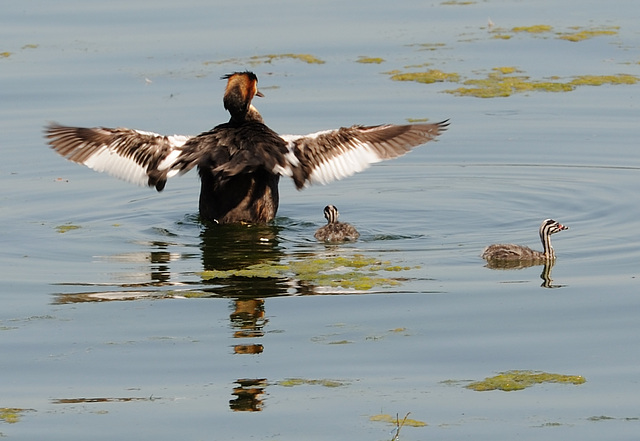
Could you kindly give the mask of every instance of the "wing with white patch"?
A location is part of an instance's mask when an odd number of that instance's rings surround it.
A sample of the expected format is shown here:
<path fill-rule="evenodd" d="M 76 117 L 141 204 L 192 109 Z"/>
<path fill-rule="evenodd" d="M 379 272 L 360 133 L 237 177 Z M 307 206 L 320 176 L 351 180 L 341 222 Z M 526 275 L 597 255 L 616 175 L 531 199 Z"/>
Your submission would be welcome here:
<path fill-rule="evenodd" d="M 286 157 L 290 168 L 281 174 L 291 175 L 299 189 L 310 184 L 325 184 L 352 175 L 365 169 L 374 163 L 404 155 L 415 147 L 434 139 L 448 127 L 448 120 L 439 123 L 427 124 L 363 126 L 355 126 L 319 132 L 305 136 L 287 135 L 281 136 L 288 144 L 289 152 Z"/>
<path fill-rule="evenodd" d="M 182 148 L 192 137 L 179 135 L 166 136 L 155 133 L 123 128 L 89 128 L 67 127 L 51 123 L 46 129 L 46 135 L 52 148 L 58 153 L 71 161 L 85 165 L 99 172 L 106 172 L 120 179 L 139 185 L 155 186 L 159 192 L 163 189 L 167 179 L 178 174 L 183 174 L 194 166 L 195 162 L 181 160 Z"/>

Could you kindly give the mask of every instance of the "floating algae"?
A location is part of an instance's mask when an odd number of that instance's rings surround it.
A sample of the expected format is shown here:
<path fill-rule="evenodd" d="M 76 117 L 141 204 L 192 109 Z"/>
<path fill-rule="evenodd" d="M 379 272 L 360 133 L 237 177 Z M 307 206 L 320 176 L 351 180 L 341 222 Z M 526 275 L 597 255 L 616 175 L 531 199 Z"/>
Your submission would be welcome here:
<path fill-rule="evenodd" d="M 459 96 L 471 96 L 483 98 L 508 97 L 515 93 L 521 93 L 533 91 L 558 92 L 566 92 L 574 89 L 573 85 L 558 82 L 548 81 L 538 81 L 532 80 L 527 76 L 506 76 L 501 72 L 495 71 L 488 74 L 486 78 L 482 79 L 470 79 L 463 82 L 464 86 L 472 86 L 470 87 L 462 87 L 455 89 L 445 90 L 444 92 L 453 94 Z"/>
<path fill-rule="evenodd" d="M 382 261 L 359 254 L 348 256 L 333 256 L 322 258 L 316 256 L 292 260 L 285 263 L 267 262 L 248 266 L 240 269 L 226 270 L 209 270 L 199 273 L 204 280 L 227 279 L 236 277 L 247 278 L 260 278 L 293 279 L 316 286 L 332 287 L 362 291 L 369 290 L 377 286 L 394 286 L 400 283 L 398 279 L 380 276 L 380 272 L 398 272 L 412 268 L 394 265 L 387 261 Z"/>
<path fill-rule="evenodd" d="M 270 54 L 261 56 L 257 56 L 251 57 L 251 60 L 259 60 L 265 63 L 270 63 L 275 60 L 287 59 L 291 59 L 295 60 L 302 61 L 308 64 L 324 64 L 324 61 L 310 54 L 302 54 L 286 53 L 284 54 Z"/>
<path fill-rule="evenodd" d="M 601 27 L 593 29 L 579 30 L 581 28 L 574 28 L 577 30 L 575 32 L 567 33 L 560 34 L 557 38 L 573 42 L 577 42 L 599 36 L 604 36 L 617 35 L 619 30 L 619 26 L 610 26 L 608 27 Z"/>
<path fill-rule="evenodd" d="M 474 1 L 468 1 L 450 0 L 446 0 L 448 1 L 441 2 L 441 5 L 449 6 L 453 5 L 458 6 L 463 6 L 476 4 L 476 2 Z"/>
<path fill-rule="evenodd" d="M 576 42 L 600 36 L 606 36 L 617 35 L 619 31 L 619 26 L 602 26 L 589 29 L 584 29 L 578 26 L 570 27 L 571 31 L 558 31 L 554 33 L 556 38 L 573 42 Z M 494 39 L 509 39 L 515 34 L 531 34 L 537 36 L 542 36 L 547 39 L 547 34 L 555 31 L 551 25 L 540 24 L 529 26 L 518 26 L 510 29 L 498 28 L 489 29 Z"/>
<path fill-rule="evenodd" d="M 487 377 L 482 381 L 474 382 L 466 386 L 467 389 L 478 391 L 488 391 L 495 390 L 510 391 L 521 390 L 536 384 L 545 383 L 558 383 L 583 384 L 586 380 L 581 376 L 575 376 L 556 374 L 534 371 L 528 371 L 514 370 L 500 373 L 493 377 Z"/>
<path fill-rule="evenodd" d="M 639 78 L 635 76 L 627 74 L 619 74 L 617 75 L 584 75 L 575 77 L 570 83 L 571 85 L 578 86 L 585 85 L 594 86 L 598 86 L 606 84 L 614 85 L 627 84 L 636 84 L 639 80 Z"/>
<path fill-rule="evenodd" d="M 344 381 L 324 379 L 313 379 L 293 378 L 290 378 L 276 382 L 279 386 L 290 387 L 305 385 L 319 385 L 325 387 L 333 388 L 348 385 L 349 383 Z"/>
<path fill-rule="evenodd" d="M 507 66 L 503 67 L 496 67 L 492 69 L 493 71 L 498 72 L 502 74 L 512 74 L 518 71 L 515 67 L 510 66 Z"/>
<path fill-rule="evenodd" d="M 403 73 L 395 72 L 391 72 L 391 80 L 398 81 L 412 81 L 429 84 L 437 82 L 458 82 L 460 77 L 458 73 L 448 73 L 435 69 L 431 69 L 424 72 Z"/>
<path fill-rule="evenodd" d="M 380 64 L 386 61 L 382 58 L 378 57 L 368 57 L 362 56 L 355 60 L 359 63 L 366 64 Z"/>
<path fill-rule="evenodd" d="M 535 25 L 531 26 L 525 26 L 515 27 L 511 29 L 513 33 L 518 33 L 523 32 L 539 34 L 540 33 L 550 32 L 553 28 L 549 25 Z"/>
<path fill-rule="evenodd" d="M 386 414 L 377 414 L 379 415 L 374 415 L 370 417 L 370 421 L 378 421 L 393 424 L 398 424 L 399 420 L 398 416 L 393 416 Z M 406 418 L 404 420 L 400 420 L 400 422 L 404 421 L 403 425 L 415 427 L 422 427 L 427 426 L 427 423 L 417 420 Z"/>
<path fill-rule="evenodd" d="M 0 420 L 5 422 L 11 424 L 19 422 L 21 417 L 23 413 L 27 411 L 31 411 L 33 409 L 10 408 L 4 407 L 0 409 Z"/>
<path fill-rule="evenodd" d="M 568 80 L 562 80 L 555 75 L 542 80 L 532 79 L 514 66 L 494 67 L 484 78 L 472 78 L 461 81 L 459 73 L 449 73 L 434 69 L 423 72 L 403 72 L 395 70 L 386 73 L 393 81 L 413 81 L 428 84 L 440 82 L 460 83 L 462 87 L 444 90 L 443 92 L 459 96 L 470 96 L 484 98 L 507 97 L 517 93 L 538 92 L 569 92 L 580 86 L 621 85 L 635 84 L 640 81 L 639 77 L 628 74 L 606 75 L 586 75 L 576 76 Z"/>
<path fill-rule="evenodd" d="M 575 77 L 571 80 L 562 82 L 556 76 L 543 81 L 530 79 L 527 75 L 509 75 L 518 71 L 513 68 L 495 68 L 482 79 L 466 79 L 462 84 L 467 87 L 445 90 L 444 92 L 460 96 L 472 96 L 482 98 L 507 97 L 513 94 L 538 91 L 545 92 L 567 92 L 572 91 L 579 86 L 590 85 L 595 86 L 607 84 L 613 85 L 626 84 L 634 84 L 639 81 L 638 77 L 629 74 L 607 75 L 600 76 L 596 75 L 585 75 Z"/>
<path fill-rule="evenodd" d="M 445 43 L 422 43 L 418 44 L 411 44 L 407 46 L 414 46 L 419 48 L 419 50 L 426 50 L 433 51 L 447 47 Z"/>
<path fill-rule="evenodd" d="M 215 61 L 207 61 L 202 64 L 206 65 L 213 64 L 217 65 L 226 64 L 246 64 L 254 66 L 262 64 L 269 64 L 277 60 L 287 59 L 301 61 L 310 64 L 324 64 L 324 61 L 310 54 L 283 53 L 285 54 L 275 54 L 257 55 L 246 58 L 234 58 Z"/>
<path fill-rule="evenodd" d="M 81 227 L 76 225 L 70 224 L 63 224 L 65 225 L 60 225 L 55 227 L 55 230 L 59 233 L 65 233 L 73 230 L 80 229 Z"/>

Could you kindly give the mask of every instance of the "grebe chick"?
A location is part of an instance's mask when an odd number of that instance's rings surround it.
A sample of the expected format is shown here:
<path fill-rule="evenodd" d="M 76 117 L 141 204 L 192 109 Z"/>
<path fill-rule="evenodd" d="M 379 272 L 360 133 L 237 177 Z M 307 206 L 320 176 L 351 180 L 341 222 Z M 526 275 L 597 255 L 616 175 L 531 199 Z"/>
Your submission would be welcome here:
<path fill-rule="evenodd" d="M 555 258 L 554 250 L 551 244 L 551 235 L 563 230 L 570 228 L 551 219 L 545 219 L 542 223 L 539 229 L 539 234 L 543 247 L 543 252 L 533 250 L 528 247 L 512 244 L 494 244 L 485 248 L 481 256 L 488 261 L 515 261 L 544 262 L 553 261 Z"/>
<path fill-rule="evenodd" d="M 234 72 L 223 77 L 227 82 L 223 100 L 224 107 L 230 114 L 229 121 L 197 136 L 165 135 L 124 128 L 88 128 L 68 127 L 52 124 L 47 127 L 46 136 L 50 145 L 56 152 L 70 160 L 139 185 L 146 185 L 162 191 L 168 178 L 185 173 L 197 166 L 201 180 L 199 207 L 201 219 L 221 223 L 265 223 L 274 219 L 279 203 L 278 183 L 281 175 L 292 177 L 298 190 L 315 183 L 325 184 L 363 170 L 374 163 L 404 155 L 413 148 L 434 139 L 448 127 L 448 121 L 431 124 L 356 126 L 318 132 L 307 135 L 279 135 L 264 124 L 262 117 L 252 103 L 254 96 L 262 96 L 257 87 L 258 80 L 254 72 Z"/>
<path fill-rule="evenodd" d="M 317 240 L 327 242 L 355 241 L 359 236 L 359 232 L 352 225 L 338 221 L 339 214 L 337 208 L 333 205 L 327 205 L 324 209 L 324 216 L 327 220 L 327 224 L 317 230 L 314 236 Z"/>

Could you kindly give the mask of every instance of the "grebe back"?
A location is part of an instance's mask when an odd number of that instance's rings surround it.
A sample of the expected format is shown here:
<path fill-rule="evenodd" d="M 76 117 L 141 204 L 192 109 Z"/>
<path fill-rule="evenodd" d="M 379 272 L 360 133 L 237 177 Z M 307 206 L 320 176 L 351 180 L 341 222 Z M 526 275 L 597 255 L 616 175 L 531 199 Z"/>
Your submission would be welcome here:
<path fill-rule="evenodd" d="M 327 205 L 324 209 L 324 215 L 327 220 L 327 224 L 317 230 L 314 236 L 317 240 L 327 242 L 355 241 L 359 236 L 359 232 L 352 225 L 338 221 L 339 214 L 337 208 L 333 205 Z"/>

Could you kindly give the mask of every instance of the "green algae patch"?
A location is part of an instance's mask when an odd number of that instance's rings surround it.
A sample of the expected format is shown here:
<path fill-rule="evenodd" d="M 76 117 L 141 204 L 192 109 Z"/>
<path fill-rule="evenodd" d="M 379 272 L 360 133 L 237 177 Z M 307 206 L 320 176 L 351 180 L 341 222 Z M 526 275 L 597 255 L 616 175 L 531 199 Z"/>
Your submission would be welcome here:
<path fill-rule="evenodd" d="M 616 418 L 602 415 L 600 416 L 593 416 L 586 419 L 589 421 L 604 421 L 613 420 Z"/>
<path fill-rule="evenodd" d="M 507 40 L 512 38 L 513 34 L 510 30 L 502 28 L 503 27 L 495 27 L 491 22 L 486 29 L 487 29 L 490 36 L 494 39 L 502 39 Z"/>
<path fill-rule="evenodd" d="M 6 51 L 4 52 L 0 52 L 0 58 L 9 58 L 7 57 L 11 56 L 11 52 Z"/>
<path fill-rule="evenodd" d="M 521 390 L 534 385 L 544 383 L 549 383 L 582 384 L 586 382 L 585 377 L 549 373 L 534 371 L 528 371 L 514 370 L 500 373 L 493 377 L 487 377 L 482 381 L 474 382 L 466 386 L 467 389 L 478 391 L 488 391 L 495 390 L 510 391 Z"/>
<path fill-rule="evenodd" d="M 80 229 L 81 227 L 77 225 L 69 224 L 63 224 L 65 225 L 60 225 L 55 227 L 55 229 L 58 233 L 62 234 L 73 230 Z"/>
<path fill-rule="evenodd" d="M 463 87 L 443 91 L 458 96 L 472 96 L 482 98 L 507 97 L 517 93 L 538 92 L 569 92 L 580 86 L 619 85 L 627 85 L 639 83 L 639 78 L 633 75 L 626 74 L 610 75 L 584 75 L 575 77 L 568 81 L 563 81 L 556 77 L 551 77 L 545 80 L 534 80 L 525 75 L 511 75 L 519 71 L 512 67 L 498 67 L 489 72 L 485 78 L 464 80 Z"/>
<path fill-rule="evenodd" d="M 380 260 L 360 254 L 351 255 L 331 256 L 323 258 L 312 256 L 298 259 L 283 263 L 267 262 L 248 266 L 244 268 L 228 270 L 209 270 L 198 273 L 203 280 L 221 280 L 233 278 L 262 278 L 293 279 L 315 286 L 329 287 L 362 291 L 366 291 L 375 287 L 400 285 L 400 281 L 396 278 L 384 277 L 382 272 L 391 272 L 395 273 L 413 268 L 393 265 L 389 262 Z"/>
<path fill-rule="evenodd" d="M 427 423 L 418 420 L 407 418 L 406 416 L 404 420 L 399 420 L 398 416 L 393 416 L 386 414 L 377 414 L 379 415 L 374 415 L 370 417 L 370 421 L 374 421 L 387 423 L 397 425 L 402 421 L 404 426 L 418 427 L 422 427 L 427 426 Z"/>
<path fill-rule="evenodd" d="M 289 378 L 284 380 L 279 381 L 275 384 L 285 387 L 291 387 L 307 385 L 317 385 L 332 388 L 341 387 L 349 384 L 348 382 L 336 380 L 324 379 L 315 379 L 293 378 Z"/>
<path fill-rule="evenodd" d="M 440 3 L 441 5 L 450 6 L 454 5 L 457 6 L 463 6 L 476 4 L 476 2 L 474 1 L 468 1 L 452 0 L 448 0 Z"/>
<path fill-rule="evenodd" d="M 248 64 L 252 66 L 263 64 L 269 64 L 275 61 L 284 60 L 286 59 L 300 61 L 309 64 L 323 64 L 326 62 L 318 58 L 313 55 L 301 53 L 302 54 L 294 53 L 285 53 L 283 54 L 275 54 L 257 55 L 246 58 L 234 58 L 215 61 L 206 61 L 203 63 L 205 66 L 211 64 L 218 65 L 234 63 L 235 64 Z"/>
<path fill-rule="evenodd" d="M 324 61 L 310 54 L 304 54 L 286 53 L 284 54 L 270 54 L 268 55 L 251 57 L 252 61 L 253 59 L 260 60 L 266 63 L 270 63 L 274 61 L 274 60 L 291 59 L 304 62 L 308 64 L 324 64 Z"/>
<path fill-rule="evenodd" d="M 406 120 L 407 122 L 412 124 L 415 123 L 424 123 L 430 120 L 428 119 L 430 118 L 407 118 Z"/>
<path fill-rule="evenodd" d="M 493 71 L 498 72 L 504 75 L 508 74 L 512 74 L 519 71 L 516 68 L 512 66 L 506 66 L 504 67 L 496 67 L 492 69 Z"/>
<path fill-rule="evenodd" d="M 359 63 L 366 64 L 380 64 L 386 61 L 382 58 L 378 57 L 368 57 L 362 56 L 355 60 Z"/>
<path fill-rule="evenodd" d="M 518 26 L 510 29 L 498 28 L 489 28 L 493 39 L 509 39 L 515 34 L 529 34 L 537 36 L 545 36 L 553 31 L 556 38 L 573 42 L 577 42 L 596 37 L 617 35 L 619 32 L 619 26 L 600 26 L 589 29 L 585 29 L 579 26 L 571 27 L 569 31 L 555 31 L 551 25 L 539 24 L 530 26 Z"/>
<path fill-rule="evenodd" d="M 506 76 L 500 71 L 493 71 L 488 74 L 486 78 L 482 79 L 470 79 L 463 82 L 463 85 L 469 87 L 462 87 L 455 89 L 445 90 L 444 92 L 460 96 L 471 96 L 483 98 L 508 97 L 515 93 L 522 93 L 534 91 L 555 92 L 566 92 L 574 89 L 574 85 L 559 82 L 549 81 L 538 81 L 532 80 L 527 76 Z"/>
<path fill-rule="evenodd" d="M 290 266 L 271 263 L 263 263 L 259 264 L 251 265 L 245 268 L 230 270 L 209 270 L 201 272 L 200 275 L 204 280 L 219 279 L 226 279 L 234 277 L 253 278 L 280 278 L 284 277 L 284 273 L 289 270 Z"/>
<path fill-rule="evenodd" d="M 413 44 L 407 45 L 411 47 L 417 47 L 419 51 L 420 50 L 424 50 L 433 51 L 447 47 L 445 43 L 420 43 L 416 44 Z"/>
<path fill-rule="evenodd" d="M 340 345 L 350 344 L 354 343 L 348 340 L 336 340 L 338 341 L 333 341 L 326 343 L 329 345 Z"/>
<path fill-rule="evenodd" d="M 1 420 L 7 423 L 12 424 L 19 422 L 23 413 L 32 410 L 32 409 L 11 408 L 3 407 L 0 410 L 0 420 Z"/>
<path fill-rule="evenodd" d="M 540 25 L 526 26 L 521 26 L 512 28 L 511 31 L 515 33 L 521 33 L 525 32 L 528 33 L 539 34 L 549 32 L 551 32 L 553 28 L 549 25 L 544 25 L 538 24 Z"/>
<path fill-rule="evenodd" d="M 595 75 L 586 75 L 575 77 L 570 83 L 571 85 L 578 86 L 588 85 L 589 86 L 598 86 L 607 84 L 614 85 L 619 85 L 626 84 L 626 85 L 639 83 L 639 78 L 635 76 L 627 74 L 619 74 L 617 75 L 603 75 L 599 76 Z"/>
<path fill-rule="evenodd" d="M 460 78 L 459 74 L 455 73 L 449 73 L 436 69 L 431 69 L 424 72 L 402 73 L 393 73 L 391 76 L 391 80 L 396 81 L 413 81 L 428 84 L 439 82 L 458 82 Z"/>
<path fill-rule="evenodd" d="M 601 27 L 593 29 L 576 30 L 575 32 L 563 33 L 558 36 L 559 39 L 565 40 L 573 42 L 577 42 L 600 36 L 606 36 L 617 35 L 619 30 L 619 26 L 611 26 L 607 27 Z"/>

